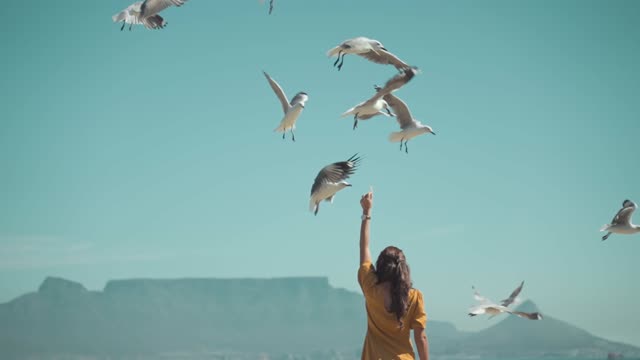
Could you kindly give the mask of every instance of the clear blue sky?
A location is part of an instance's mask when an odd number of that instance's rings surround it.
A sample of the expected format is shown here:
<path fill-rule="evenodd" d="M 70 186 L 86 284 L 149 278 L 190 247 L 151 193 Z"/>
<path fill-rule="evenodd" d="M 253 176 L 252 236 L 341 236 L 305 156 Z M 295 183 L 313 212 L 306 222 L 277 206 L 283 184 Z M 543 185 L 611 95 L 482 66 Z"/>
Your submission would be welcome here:
<path fill-rule="evenodd" d="M 328 276 L 333 286 L 356 290 L 359 196 L 374 185 L 375 199 L 372 227 L 373 254 L 392 243 L 406 250 L 415 286 L 424 292 L 430 319 L 453 321 L 461 329 L 479 329 L 494 322 L 466 317 L 473 283 L 486 295 L 498 301 L 525 279 L 523 296 L 534 300 L 544 313 L 569 321 L 601 336 L 640 345 L 640 287 L 637 280 L 640 236 L 614 236 L 602 243 L 598 229 L 615 214 L 625 197 L 640 202 L 640 27 L 640 1 L 408 1 L 278 0 L 272 17 L 257 0 L 225 1 L 190 0 L 184 7 L 163 12 L 169 24 L 165 30 L 121 32 L 110 16 L 128 5 L 128 1 L 72 1 L 67 4 L 40 0 L 6 2 L 0 15 L 0 98 L 0 302 L 36 289 L 46 275 L 62 276 L 99 291 L 108 279 L 125 278 Z M 396 94 L 408 103 L 415 117 L 432 126 L 438 134 L 410 140 L 408 156 L 386 138 L 397 126 L 390 118 L 373 118 L 351 131 L 352 120 L 339 118 L 340 113 L 373 94 L 372 84 L 383 84 L 396 70 L 349 55 L 341 72 L 335 70 L 324 52 L 344 40 L 357 36 L 376 38 L 407 62 L 419 66 L 424 72 Z M 323 205 L 317 218 L 308 212 L 308 193 L 318 169 L 331 162 L 345 159 L 357 152 L 367 156 L 352 180 L 354 186 L 339 193 L 333 205 Z M 260 70 L 267 70 L 291 96 L 302 89 L 311 97 L 298 123 L 295 144 L 273 132 L 281 118 L 281 108 Z"/>

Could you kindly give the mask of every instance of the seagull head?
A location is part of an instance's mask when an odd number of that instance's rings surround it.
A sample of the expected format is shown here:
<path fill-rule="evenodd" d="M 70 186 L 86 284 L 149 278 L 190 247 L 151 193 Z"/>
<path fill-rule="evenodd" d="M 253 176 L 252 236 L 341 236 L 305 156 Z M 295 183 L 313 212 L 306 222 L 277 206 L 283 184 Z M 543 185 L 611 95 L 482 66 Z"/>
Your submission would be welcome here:
<path fill-rule="evenodd" d="M 376 40 L 372 40 L 371 39 L 370 44 L 374 49 L 380 49 L 386 51 L 388 51 L 387 50 L 381 42 Z"/>
<path fill-rule="evenodd" d="M 338 185 L 340 188 L 340 189 L 348 187 L 352 187 L 352 184 L 349 183 L 345 181 L 342 181 L 338 183 Z"/>
<path fill-rule="evenodd" d="M 425 133 L 430 133 L 434 135 L 436 135 L 436 134 L 430 126 L 425 125 L 424 128 L 423 127 Z"/>
<path fill-rule="evenodd" d="M 296 97 L 301 97 L 301 98 L 300 102 L 304 104 L 308 99 L 309 97 L 307 93 L 302 91 L 296 94 Z"/>

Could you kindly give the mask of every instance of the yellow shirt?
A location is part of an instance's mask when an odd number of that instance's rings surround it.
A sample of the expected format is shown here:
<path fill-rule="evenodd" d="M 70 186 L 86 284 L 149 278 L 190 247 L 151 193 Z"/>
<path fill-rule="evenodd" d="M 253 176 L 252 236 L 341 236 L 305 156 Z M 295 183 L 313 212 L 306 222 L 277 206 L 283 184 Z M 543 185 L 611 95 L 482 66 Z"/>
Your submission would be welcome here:
<path fill-rule="evenodd" d="M 410 329 L 425 328 L 427 317 L 425 312 L 422 293 L 416 289 L 410 289 L 409 294 L 409 305 L 408 310 L 402 319 L 404 326 L 400 330 L 396 315 L 387 311 L 384 305 L 384 296 L 382 287 L 377 285 L 377 278 L 374 271 L 374 265 L 370 262 L 364 262 L 358 270 L 358 280 L 365 297 L 368 323 L 367 331 L 362 354 L 362 360 L 393 360 L 416 359 L 410 338 Z"/>

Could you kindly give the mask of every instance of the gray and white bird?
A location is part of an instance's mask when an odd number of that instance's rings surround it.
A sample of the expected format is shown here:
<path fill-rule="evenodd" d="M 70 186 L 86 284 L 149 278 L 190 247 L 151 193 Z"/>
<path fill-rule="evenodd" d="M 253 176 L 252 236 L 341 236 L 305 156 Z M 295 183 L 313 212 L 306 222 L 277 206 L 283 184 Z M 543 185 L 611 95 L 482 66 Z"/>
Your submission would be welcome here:
<path fill-rule="evenodd" d="M 265 72 L 263 70 L 263 73 L 267 79 L 271 87 L 280 101 L 284 112 L 284 116 L 279 125 L 274 131 L 281 132 L 283 133 L 282 138 L 285 139 L 286 130 L 291 130 L 292 140 L 295 141 L 295 133 L 294 135 L 295 124 L 305 106 L 308 96 L 306 92 L 298 92 L 289 103 L 283 90 L 279 84 Z"/>
<path fill-rule="evenodd" d="M 378 115 L 394 116 L 389 109 L 389 104 L 384 100 L 384 96 L 388 95 L 397 90 L 406 84 L 419 72 L 413 68 L 408 68 L 393 77 L 385 84 L 384 88 L 376 87 L 377 92 L 368 100 L 360 103 L 344 112 L 341 116 L 344 117 L 353 114 L 354 116 L 354 120 L 353 129 L 355 130 L 358 124 L 358 120 L 366 120 Z"/>
<path fill-rule="evenodd" d="M 479 294 L 477 290 L 472 286 L 474 293 L 474 297 L 479 303 L 479 304 L 470 308 L 468 314 L 471 317 L 484 314 L 491 315 L 490 318 L 503 313 L 507 313 L 531 320 L 540 320 L 544 317 L 538 312 L 532 312 L 532 313 L 517 311 L 511 309 L 504 305 L 500 305 Z M 519 292 L 519 288 L 521 290 L 522 285 L 513 292 Z M 503 303 L 511 299 L 511 295 L 509 299 L 503 300 Z"/>
<path fill-rule="evenodd" d="M 327 52 L 327 56 L 330 57 L 336 56 L 338 57 L 334 64 L 339 70 L 342 68 L 345 54 L 353 54 L 361 56 L 375 63 L 382 64 L 389 64 L 394 66 L 400 70 L 409 68 L 412 66 L 401 60 L 395 55 L 387 50 L 380 41 L 363 37 L 357 37 L 352 39 L 346 40 L 339 45 L 331 49 Z"/>
<path fill-rule="evenodd" d="M 171 6 L 181 7 L 187 0 L 146 0 L 136 2 L 111 17 L 114 22 L 122 22 L 121 32 L 124 29 L 125 25 L 129 24 L 129 30 L 131 30 L 133 25 L 143 25 L 149 29 L 159 29 L 164 28 L 167 24 L 162 17 L 158 14 L 165 9 Z"/>
<path fill-rule="evenodd" d="M 627 199 L 623 201 L 622 207 L 615 216 L 611 222 L 611 224 L 606 224 L 599 230 L 602 232 L 607 230 L 607 234 L 602 237 L 602 241 L 607 240 L 609 236 L 613 233 L 620 234 L 634 234 L 640 232 L 640 226 L 631 223 L 631 218 L 634 211 L 636 210 L 637 206 L 633 201 Z"/>
<path fill-rule="evenodd" d="M 138 15 L 141 10 L 142 0 L 131 5 L 125 9 L 120 12 L 116 14 L 112 17 L 113 22 L 122 22 L 121 32 L 123 31 L 126 25 L 129 24 L 129 31 L 133 30 L 132 29 L 133 25 L 143 25 L 149 29 L 160 29 L 164 28 L 167 24 L 161 16 L 157 14 L 149 17 L 144 18 L 140 18 Z"/>
<path fill-rule="evenodd" d="M 357 153 L 347 160 L 333 163 L 322 168 L 316 177 L 311 189 L 310 202 L 310 211 L 317 215 L 320 204 L 323 200 L 332 203 L 336 193 L 341 190 L 352 185 L 346 181 L 355 171 L 361 159 Z"/>
<path fill-rule="evenodd" d="M 419 121 L 413 118 L 406 103 L 405 103 L 393 94 L 389 93 L 384 96 L 383 98 L 386 102 L 393 110 L 397 121 L 402 131 L 390 133 L 389 140 L 392 142 L 400 142 L 400 151 L 402 149 L 404 141 L 405 152 L 408 153 L 407 141 L 417 136 L 428 133 L 435 135 L 437 135 L 430 126 L 424 125 Z"/>

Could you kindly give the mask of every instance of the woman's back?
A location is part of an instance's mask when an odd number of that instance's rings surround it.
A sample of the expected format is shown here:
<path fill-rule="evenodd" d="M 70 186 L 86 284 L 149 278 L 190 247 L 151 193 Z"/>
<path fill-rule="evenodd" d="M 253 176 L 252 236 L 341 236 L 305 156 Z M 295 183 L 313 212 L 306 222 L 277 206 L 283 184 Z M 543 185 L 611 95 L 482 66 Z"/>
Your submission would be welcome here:
<path fill-rule="evenodd" d="M 363 349 L 362 359 L 414 359 L 415 357 L 410 339 L 410 330 L 418 328 L 425 328 L 426 322 L 422 293 L 416 289 L 410 289 L 408 299 L 408 308 L 402 319 L 403 326 L 401 327 L 396 315 L 388 310 L 390 306 L 390 296 L 388 283 L 377 284 L 377 279 L 374 268 L 370 261 L 361 265 L 358 274 L 358 280 L 365 296 L 368 323 L 367 332 Z"/>

